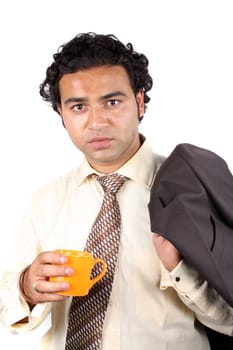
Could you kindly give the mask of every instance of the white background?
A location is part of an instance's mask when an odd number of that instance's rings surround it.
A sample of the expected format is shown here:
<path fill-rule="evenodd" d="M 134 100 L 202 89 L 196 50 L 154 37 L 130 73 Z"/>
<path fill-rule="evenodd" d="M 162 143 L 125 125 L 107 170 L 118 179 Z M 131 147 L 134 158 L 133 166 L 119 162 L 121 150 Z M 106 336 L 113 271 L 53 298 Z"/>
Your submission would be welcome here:
<path fill-rule="evenodd" d="M 68 138 L 57 114 L 41 100 L 37 89 L 45 76 L 45 71 L 58 47 L 80 32 L 93 31 L 106 34 L 114 34 L 124 42 L 132 42 L 137 50 L 146 54 L 150 60 L 150 70 L 154 80 L 154 87 L 150 94 L 151 102 L 140 129 L 149 139 L 155 151 L 167 156 L 178 143 L 189 142 L 212 150 L 224 157 L 232 171 L 233 167 L 232 147 L 233 82 L 233 1 L 180 0 L 151 0 L 135 1 L 119 0 L 115 2 L 104 0 L 65 0 L 42 0 L 38 1 L 24 0 L 2 0 L 0 6 L 0 152 L 1 171 L 0 192 L 1 217 L 0 222 L 1 253 L 0 258 L 0 274 L 4 267 L 10 251 L 14 249 L 20 233 L 22 219 L 32 194 L 41 185 L 76 166 L 82 157 Z M 33 349 L 41 331 L 23 336 L 10 335 L 0 328 L 1 343 L 7 340 L 7 349 L 12 349 L 17 345 L 18 350 Z"/>

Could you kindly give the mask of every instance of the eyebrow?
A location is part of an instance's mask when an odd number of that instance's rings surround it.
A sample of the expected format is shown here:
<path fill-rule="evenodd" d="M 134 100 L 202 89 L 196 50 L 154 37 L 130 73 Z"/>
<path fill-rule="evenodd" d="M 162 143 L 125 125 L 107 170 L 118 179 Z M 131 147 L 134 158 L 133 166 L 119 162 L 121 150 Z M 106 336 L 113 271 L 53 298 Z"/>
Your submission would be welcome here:
<path fill-rule="evenodd" d="M 120 91 L 117 91 L 110 93 L 99 97 L 98 100 L 101 101 L 113 98 L 114 97 L 122 96 L 124 97 L 128 96 L 126 94 Z M 88 101 L 88 98 L 84 97 L 71 97 L 64 101 L 65 106 L 66 105 L 72 103 L 83 103 Z"/>

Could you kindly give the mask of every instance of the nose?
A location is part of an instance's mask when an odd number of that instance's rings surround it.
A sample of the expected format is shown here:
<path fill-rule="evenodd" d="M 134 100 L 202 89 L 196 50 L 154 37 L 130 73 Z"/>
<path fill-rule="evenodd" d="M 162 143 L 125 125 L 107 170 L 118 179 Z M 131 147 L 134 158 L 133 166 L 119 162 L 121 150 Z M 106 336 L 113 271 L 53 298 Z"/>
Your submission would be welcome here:
<path fill-rule="evenodd" d="M 96 107 L 92 107 L 89 111 L 88 121 L 89 127 L 89 128 L 93 129 L 97 129 L 107 125 L 108 123 L 108 119 L 106 113 L 103 109 L 97 106 Z"/>

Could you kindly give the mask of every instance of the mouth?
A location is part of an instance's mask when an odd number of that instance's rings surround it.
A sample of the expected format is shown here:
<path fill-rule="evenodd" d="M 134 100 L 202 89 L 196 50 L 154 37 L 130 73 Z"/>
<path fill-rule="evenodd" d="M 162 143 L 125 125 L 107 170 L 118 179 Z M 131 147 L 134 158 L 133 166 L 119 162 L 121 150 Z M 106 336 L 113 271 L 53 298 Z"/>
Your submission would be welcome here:
<path fill-rule="evenodd" d="M 89 144 L 96 149 L 101 149 L 109 147 L 109 146 L 113 139 L 108 137 L 96 137 L 89 140 L 88 144 Z"/>

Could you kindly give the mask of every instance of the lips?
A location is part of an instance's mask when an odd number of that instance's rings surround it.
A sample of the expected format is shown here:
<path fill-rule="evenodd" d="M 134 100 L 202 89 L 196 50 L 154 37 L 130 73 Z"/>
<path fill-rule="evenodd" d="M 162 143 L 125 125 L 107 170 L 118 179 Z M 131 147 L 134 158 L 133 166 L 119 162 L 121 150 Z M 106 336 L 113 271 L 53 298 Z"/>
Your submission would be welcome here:
<path fill-rule="evenodd" d="M 104 137 L 94 137 L 96 138 L 92 138 L 88 143 L 94 147 L 99 149 L 100 148 L 104 148 L 108 147 L 112 140 L 112 138 Z"/>

